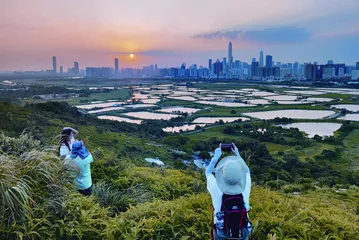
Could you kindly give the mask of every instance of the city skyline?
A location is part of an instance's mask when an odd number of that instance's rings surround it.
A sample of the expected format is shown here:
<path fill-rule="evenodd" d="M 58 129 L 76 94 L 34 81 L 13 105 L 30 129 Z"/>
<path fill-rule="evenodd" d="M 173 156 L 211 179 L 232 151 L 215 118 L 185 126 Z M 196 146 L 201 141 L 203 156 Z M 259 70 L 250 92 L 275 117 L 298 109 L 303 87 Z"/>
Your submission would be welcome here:
<path fill-rule="evenodd" d="M 252 58 L 260 59 L 259 51 L 272 55 L 274 61 L 287 62 L 317 62 L 325 63 L 328 59 L 354 65 L 359 55 L 359 48 L 355 47 L 359 39 L 359 2 L 354 0 L 327 0 L 291 2 L 282 0 L 265 1 L 257 0 L 227 0 L 221 9 L 216 6 L 215 1 L 204 0 L 192 1 L 187 0 L 170 2 L 162 0 L 133 2 L 108 0 L 100 2 L 96 1 L 66 1 L 56 2 L 40 0 L 30 1 L 16 0 L 4 2 L 0 12 L 0 71 L 9 70 L 35 70 L 52 69 L 48 59 L 52 56 L 57 56 L 57 65 L 67 69 L 72 67 L 74 61 L 80 62 L 82 66 L 113 66 L 113 59 L 118 58 L 120 67 L 140 67 L 156 63 L 160 66 L 178 66 L 183 62 L 207 66 L 209 57 L 215 61 L 229 56 L 227 52 L 228 41 L 233 43 L 233 61 L 238 59 L 250 63 Z M 134 59 L 129 58 L 130 53 L 136 54 Z M 198 11 L 205 7 L 206 11 Z"/>

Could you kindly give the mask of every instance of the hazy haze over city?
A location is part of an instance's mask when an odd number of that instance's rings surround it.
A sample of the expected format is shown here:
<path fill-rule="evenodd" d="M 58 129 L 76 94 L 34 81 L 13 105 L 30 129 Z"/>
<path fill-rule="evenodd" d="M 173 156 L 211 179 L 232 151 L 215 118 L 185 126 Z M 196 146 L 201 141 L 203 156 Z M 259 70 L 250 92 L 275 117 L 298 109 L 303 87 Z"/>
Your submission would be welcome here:
<path fill-rule="evenodd" d="M 46 0 L 1 0 L 0 17 L 0 70 L 30 70 L 51 69 L 51 56 L 57 56 L 57 61 L 66 68 L 72 66 L 74 61 L 78 61 L 81 67 L 90 66 L 112 66 L 114 57 L 119 58 L 120 67 L 140 67 L 146 64 L 157 64 L 161 66 L 179 66 L 182 62 L 206 65 L 209 57 L 214 59 L 226 56 L 229 41 L 233 42 L 233 55 L 235 59 L 250 62 L 253 57 L 259 58 L 259 51 L 263 50 L 265 54 L 272 54 L 274 61 L 291 62 L 310 62 L 314 61 L 325 62 L 329 59 L 354 65 L 359 55 L 359 0 L 303 0 L 299 1 L 277 0 L 225 0 L 221 1 L 207 0 L 80 0 L 75 1 L 65 0 L 60 1 Z M 136 54 L 134 59 L 129 58 L 130 53 Z"/>

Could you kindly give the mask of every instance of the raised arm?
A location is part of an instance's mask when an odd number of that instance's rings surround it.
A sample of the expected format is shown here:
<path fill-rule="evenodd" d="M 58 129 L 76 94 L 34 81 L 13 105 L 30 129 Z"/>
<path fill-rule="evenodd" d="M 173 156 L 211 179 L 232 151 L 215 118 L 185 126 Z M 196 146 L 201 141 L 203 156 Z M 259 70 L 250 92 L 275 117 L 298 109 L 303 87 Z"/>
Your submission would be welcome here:
<path fill-rule="evenodd" d="M 238 148 L 236 147 L 234 143 L 232 143 L 233 145 L 232 152 L 239 158 L 238 160 L 243 162 L 245 164 L 246 168 L 246 183 L 245 188 L 242 194 L 244 199 L 246 209 L 249 211 L 251 207 L 250 208 L 249 202 L 251 186 L 251 178 L 250 171 L 247 165 L 241 156 L 240 156 Z"/>
<path fill-rule="evenodd" d="M 220 147 L 216 149 L 210 163 L 206 169 L 206 177 L 210 176 L 213 173 L 215 166 L 222 154 L 221 148 Z"/>
<path fill-rule="evenodd" d="M 79 132 L 75 129 L 70 127 L 66 127 L 64 128 L 62 129 L 64 130 L 69 129 L 73 132 L 74 138 L 77 134 L 78 135 Z"/>

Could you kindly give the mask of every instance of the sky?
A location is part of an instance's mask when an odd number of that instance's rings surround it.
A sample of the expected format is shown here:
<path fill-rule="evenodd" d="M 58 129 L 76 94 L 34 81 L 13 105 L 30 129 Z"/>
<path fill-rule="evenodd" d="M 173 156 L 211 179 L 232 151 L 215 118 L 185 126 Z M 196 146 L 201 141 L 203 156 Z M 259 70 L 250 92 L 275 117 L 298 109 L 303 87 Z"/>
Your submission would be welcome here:
<path fill-rule="evenodd" d="M 129 67 L 141 67 L 145 65 L 156 64 L 160 67 L 180 66 L 184 62 L 188 65 L 195 64 L 207 66 L 209 57 L 214 60 L 227 57 L 228 42 L 233 42 L 233 59 L 250 62 L 252 58 L 259 58 L 259 53 L 262 49 L 265 55 L 272 55 L 274 61 L 287 62 L 317 62 L 324 63 L 328 60 L 353 66 L 359 59 L 359 0 L 181 0 L 18 0 L 0 0 L 0 71 L 9 70 L 43 70 L 52 68 L 52 56 L 56 56 L 58 68 L 62 66 L 66 69 L 73 66 L 73 61 L 78 61 L 81 69 L 90 66 L 107 66 L 114 67 L 114 58 L 119 58 L 120 68 Z M 136 56 L 132 60 L 129 56 L 130 52 Z"/>

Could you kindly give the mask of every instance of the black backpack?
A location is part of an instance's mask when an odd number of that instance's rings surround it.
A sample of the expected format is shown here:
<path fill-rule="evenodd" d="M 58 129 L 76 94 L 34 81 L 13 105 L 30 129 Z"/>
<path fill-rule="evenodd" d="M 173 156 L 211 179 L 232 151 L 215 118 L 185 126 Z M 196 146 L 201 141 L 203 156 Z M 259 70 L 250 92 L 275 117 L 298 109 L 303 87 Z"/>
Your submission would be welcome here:
<path fill-rule="evenodd" d="M 225 213 L 224 214 L 224 227 L 220 234 L 224 237 L 228 239 L 246 239 L 250 234 L 250 229 L 252 225 L 249 221 L 242 194 L 236 195 L 229 195 L 223 194 L 222 199 L 221 212 Z M 217 228 L 217 233 L 219 233 L 218 230 Z"/>

